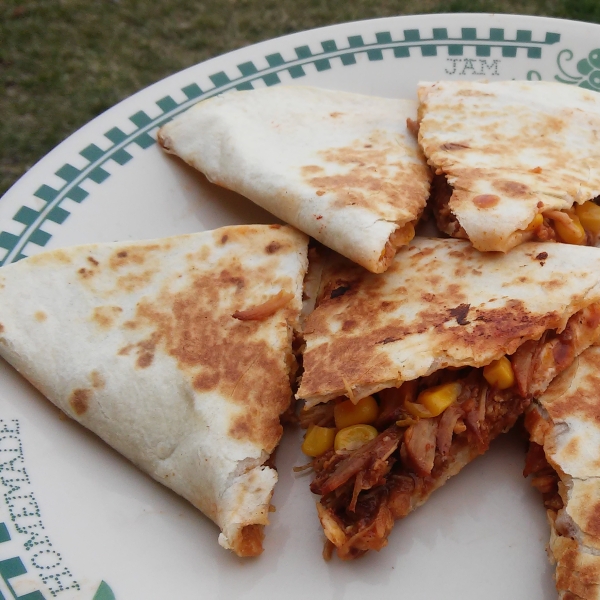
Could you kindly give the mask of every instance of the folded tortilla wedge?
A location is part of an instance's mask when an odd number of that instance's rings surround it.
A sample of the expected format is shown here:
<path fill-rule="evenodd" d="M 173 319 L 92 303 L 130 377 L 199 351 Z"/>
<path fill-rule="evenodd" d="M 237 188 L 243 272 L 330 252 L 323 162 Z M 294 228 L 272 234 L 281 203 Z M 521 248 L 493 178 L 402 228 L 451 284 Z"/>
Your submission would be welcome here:
<path fill-rule="evenodd" d="M 540 396 L 528 410 L 525 423 L 532 437 L 524 475 L 533 474 L 532 482 L 542 493 L 551 530 L 548 552 L 551 560 L 556 566 L 555 580 L 560 600 L 595 600 L 600 598 L 600 439 L 600 346 L 595 345 L 583 352 L 571 367 L 554 380 L 546 392 Z"/>
<path fill-rule="evenodd" d="M 300 86 L 275 86 L 269 88 L 228 93 L 199 103 L 160 129 L 157 138 L 165 150 L 176 155 L 205 174 L 210 181 L 240 193 L 280 218 L 373 272 L 382 272 L 388 267 L 397 249 L 409 241 L 429 195 L 430 172 L 418 147 L 415 135 L 407 129 L 407 119 L 417 119 L 415 101 L 382 98 Z"/>
<path fill-rule="evenodd" d="M 437 174 L 432 195 L 433 208 L 440 229 L 451 236 L 469 239 L 477 249 L 484 251 L 506 251 L 527 240 L 547 241 L 553 239 L 569 243 L 595 245 L 600 231 L 600 207 L 585 203 L 600 195 L 600 171 L 595 167 L 600 151 L 600 142 L 596 133 L 600 127 L 600 95 L 579 87 L 550 82 L 530 81 L 477 82 L 471 81 L 444 81 L 419 84 L 419 141 L 429 163 Z"/>
<path fill-rule="evenodd" d="M 307 236 L 285 225 L 226 227 L 212 231 L 148 241 L 95 244 L 50 251 L 0 269 L 0 354 L 60 409 L 93 432 L 144 471 L 191 502 L 221 528 L 219 543 L 241 556 L 259 555 L 277 473 L 268 461 L 281 436 L 280 414 L 288 408 L 292 395 L 290 384 L 296 365 L 292 351 L 292 333 L 298 325 L 302 302 L 302 283 L 307 264 Z"/>
<path fill-rule="evenodd" d="M 339 556 L 347 560 L 384 547 L 395 520 L 403 517 L 426 500 L 431 493 L 488 447 L 492 439 L 512 426 L 521 413 L 576 356 L 600 336 L 600 249 L 544 243 L 525 243 L 507 254 L 481 253 L 463 240 L 415 238 L 407 248 L 400 250 L 386 274 L 372 275 L 338 256 L 326 265 L 317 307 L 306 321 L 304 332 L 303 375 L 297 397 L 306 400 L 301 422 L 309 428 L 302 448 L 312 457 L 315 476 L 310 489 L 321 497 L 317 506 L 330 551 L 335 547 Z"/>

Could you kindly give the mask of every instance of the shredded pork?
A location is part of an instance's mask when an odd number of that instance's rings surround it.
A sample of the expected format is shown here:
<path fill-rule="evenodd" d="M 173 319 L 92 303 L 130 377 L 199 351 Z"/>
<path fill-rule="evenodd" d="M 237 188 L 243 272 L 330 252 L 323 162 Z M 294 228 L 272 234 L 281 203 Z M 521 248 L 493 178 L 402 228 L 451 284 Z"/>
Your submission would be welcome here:
<path fill-rule="evenodd" d="M 329 451 L 312 461 L 315 477 L 310 490 L 320 495 L 319 516 L 328 540 L 327 555 L 331 555 L 333 545 L 338 556 L 345 560 L 359 557 L 369 550 L 378 550 L 384 547 L 395 520 L 405 516 L 420 504 L 456 470 L 487 449 L 494 438 L 511 427 L 530 404 L 532 396 L 545 388 L 553 378 L 569 366 L 576 355 L 597 338 L 600 331 L 600 302 L 583 309 L 571 318 L 562 333 L 548 332 L 539 340 L 524 343 L 510 359 L 516 379 L 515 386 L 500 391 L 486 382 L 482 369 L 472 368 L 441 370 L 429 376 L 377 393 L 380 410 L 375 426 L 380 433 L 377 437 L 355 451 Z M 436 417 L 416 418 L 406 410 L 406 402 L 414 403 L 423 389 L 449 382 L 460 382 L 461 391 L 457 400 Z M 556 474 L 540 452 L 532 445 L 525 474 L 534 474 L 533 483 L 543 493 L 547 507 L 558 511 L 563 506 L 558 491 Z M 322 408 L 313 408 L 303 419 L 304 424 L 333 424 L 333 401 Z"/>

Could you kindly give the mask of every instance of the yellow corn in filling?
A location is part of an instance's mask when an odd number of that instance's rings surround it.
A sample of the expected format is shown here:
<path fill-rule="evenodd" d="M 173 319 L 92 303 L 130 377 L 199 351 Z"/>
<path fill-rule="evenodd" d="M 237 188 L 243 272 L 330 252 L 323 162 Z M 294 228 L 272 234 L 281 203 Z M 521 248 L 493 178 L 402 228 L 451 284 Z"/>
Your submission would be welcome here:
<path fill-rule="evenodd" d="M 418 403 L 424 406 L 432 416 L 438 416 L 458 399 L 463 386 L 457 382 L 452 382 L 429 388 L 420 393 L 418 399 Z"/>
<path fill-rule="evenodd" d="M 483 376 L 490 385 L 495 387 L 500 390 L 507 389 L 514 385 L 515 381 L 514 372 L 510 360 L 505 356 L 484 367 L 483 372 Z"/>
<path fill-rule="evenodd" d="M 543 222 L 543 215 L 539 212 L 533 219 L 530 224 L 526 227 L 525 231 L 529 231 L 527 232 L 533 231 L 539 227 Z"/>
<path fill-rule="evenodd" d="M 569 244 L 580 245 L 584 243 L 586 239 L 585 231 L 578 217 L 574 212 L 566 211 L 561 211 L 570 217 L 570 223 L 566 223 L 560 220 L 554 220 L 554 228 L 560 237 L 562 241 Z"/>
<path fill-rule="evenodd" d="M 600 207 L 590 200 L 580 205 L 575 206 L 575 212 L 580 221 L 580 222 L 584 229 L 596 235 L 600 234 Z"/>
<path fill-rule="evenodd" d="M 369 424 L 375 422 L 379 414 L 379 408 L 375 399 L 371 396 L 367 396 L 354 404 L 351 400 L 347 400 L 338 404 L 334 408 L 334 416 L 336 427 L 340 429 L 353 425 L 360 424 Z"/>
<path fill-rule="evenodd" d="M 311 457 L 316 457 L 321 455 L 334 446 L 334 442 L 336 435 L 336 430 L 333 428 L 329 428 L 311 425 L 307 431 L 302 447 L 302 451 L 307 455 Z"/>
<path fill-rule="evenodd" d="M 343 450 L 355 450 L 361 447 L 373 439 L 378 436 L 378 431 L 373 426 L 364 424 L 357 424 L 341 429 L 335 436 L 334 447 L 336 451 Z"/>

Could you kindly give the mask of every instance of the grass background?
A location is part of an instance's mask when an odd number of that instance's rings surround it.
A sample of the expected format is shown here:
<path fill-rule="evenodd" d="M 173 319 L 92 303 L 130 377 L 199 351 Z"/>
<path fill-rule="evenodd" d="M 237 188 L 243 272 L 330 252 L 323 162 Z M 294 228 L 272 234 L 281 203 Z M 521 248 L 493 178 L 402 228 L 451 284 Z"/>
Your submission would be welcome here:
<path fill-rule="evenodd" d="M 340 22 L 396 15 L 444 12 L 499 12 L 549 16 L 600 22 L 600 0 L 448 0 L 243 0 L 42 0 L 27 2 L 23 0 L 0 0 L 0 84 L 3 92 L 0 97 L 0 195 L 29 168 L 57 144 L 85 123 L 122 99 L 176 71 L 225 52 L 280 35 Z"/>

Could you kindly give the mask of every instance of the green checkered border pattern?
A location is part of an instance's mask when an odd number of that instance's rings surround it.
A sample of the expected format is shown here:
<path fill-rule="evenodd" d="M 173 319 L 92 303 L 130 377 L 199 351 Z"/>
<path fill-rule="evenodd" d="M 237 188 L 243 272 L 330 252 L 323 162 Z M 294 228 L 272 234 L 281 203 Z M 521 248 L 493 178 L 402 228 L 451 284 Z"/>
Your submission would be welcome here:
<path fill-rule="evenodd" d="M 214 87 L 203 91 L 195 82 L 181 89 L 187 99 L 179 104 L 169 95 L 155 101 L 162 114 L 152 119 L 142 110 L 128 118 L 136 128 L 133 133 L 127 134 L 116 126 L 103 134 L 113 145 L 105 151 L 93 143 L 79 152 L 89 163 L 84 169 L 78 169 L 66 162 L 55 174 L 66 183 L 59 190 L 44 184 L 33 194 L 46 204 L 38 211 L 22 205 L 12 220 L 24 226 L 22 233 L 17 235 L 4 231 L 0 232 L 0 248 L 6 251 L 0 265 L 15 262 L 25 257 L 24 250 L 29 243 L 44 247 L 52 237 L 41 227 L 47 220 L 61 225 L 70 214 L 60 203 L 67 198 L 80 204 L 89 194 L 80 185 L 85 179 L 100 184 L 111 175 L 103 166 L 108 161 L 121 165 L 127 164 L 133 157 L 127 150 L 128 145 L 136 145 L 145 150 L 156 142 L 149 132 L 162 125 L 198 101 L 232 89 L 245 90 L 253 89 L 253 82 L 261 80 L 268 86 L 281 83 L 278 73 L 285 71 L 294 79 L 305 76 L 305 65 L 312 64 L 317 71 L 332 69 L 331 59 L 339 58 L 343 66 L 356 64 L 356 54 L 364 53 L 370 61 L 384 60 L 383 50 L 392 50 L 395 59 L 409 58 L 411 49 L 418 49 L 423 57 L 436 57 L 440 47 L 447 47 L 448 56 L 462 56 L 465 47 L 474 47 L 477 57 L 490 57 L 492 48 L 500 48 L 503 57 L 517 57 L 517 49 L 524 49 L 530 59 L 541 59 L 543 46 L 560 42 L 560 33 L 547 32 L 543 40 L 535 41 L 530 30 L 517 30 L 515 39 L 507 39 L 503 28 L 490 28 L 488 37 L 478 37 L 476 28 L 462 28 L 460 37 L 450 37 L 446 28 L 434 28 L 430 38 L 423 37 L 418 29 L 405 29 L 402 40 L 394 40 L 390 32 L 377 33 L 375 43 L 365 43 L 361 35 L 348 36 L 348 46 L 340 49 L 334 39 L 321 42 L 322 52 L 313 53 L 307 45 L 295 48 L 296 59 L 286 61 L 280 53 L 274 53 L 265 57 L 268 67 L 259 70 L 252 61 L 236 65 L 240 75 L 232 79 L 223 71 L 208 76 Z"/>

